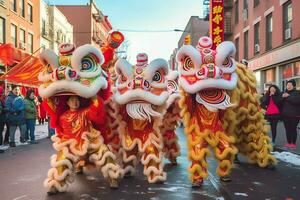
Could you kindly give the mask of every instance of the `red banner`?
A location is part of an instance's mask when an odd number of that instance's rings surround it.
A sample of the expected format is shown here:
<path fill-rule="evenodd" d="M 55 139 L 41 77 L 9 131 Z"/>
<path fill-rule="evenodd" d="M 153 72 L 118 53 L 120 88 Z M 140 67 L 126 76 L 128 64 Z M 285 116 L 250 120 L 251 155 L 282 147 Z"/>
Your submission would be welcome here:
<path fill-rule="evenodd" d="M 219 45 L 223 40 L 224 42 L 224 1 L 222 0 L 210 0 L 210 38 L 211 36 L 213 43 L 213 47 L 211 48 L 215 49 L 217 45 Z"/>

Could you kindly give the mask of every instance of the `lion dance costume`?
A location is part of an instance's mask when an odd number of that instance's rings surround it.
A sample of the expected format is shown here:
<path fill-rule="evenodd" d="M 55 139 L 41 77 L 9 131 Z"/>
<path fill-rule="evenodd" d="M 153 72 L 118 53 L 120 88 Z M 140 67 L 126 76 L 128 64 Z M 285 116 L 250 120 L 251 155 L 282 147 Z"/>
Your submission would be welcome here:
<path fill-rule="evenodd" d="M 118 183 L 118 179 L 122 176 L 122 170 L 116 162 L 116 156 L 112 152 L 108 146 L 104 144 L 104 132 L 98 130 L 104 130 L 107 118 L 104 105 L 104 101 L 108 99 L 110 94 L 107 76 L 100 66 L 104 61 L 102 53 L 97 49 L 91 45 L 84 45 L 78 48 L 71 44 L 62 44 L 59 48 L 59 57 L 52 50 L 45 50 L 41 53 L 40 58 L 45 67 L 44 71 L 39 74 L 39 80 L 43 82 L 39 89 L 39 94 L 45 99 L 44 105 L 51 118 L 51 126 L 56 129 L 56 135 L 52 137 L 53 146 L 57 153 L 51 157 L 51 168 L 48 173 L 48 178 L 43 182 L 49 193 L 63 192 L 67 190 L 69 183 L 73 182 L 75 171 L 79 172 L 86 166 L 94 166 L 100 169 L 103 174 L 109 181 L 111 187 L 117 187 Z M 80 102 L 79 108 L 75 110 L 68 109 L 67 103 L 70 96 L 75 96 Z"/>
<path fill-rule="evenodd" d="M 208 176 L 206 156 L 210 153 L 208 145 L 214 150 L 215 156 L 218 161 L 217 173 L 222 179 L 228 176 L 233 165 L 233 161 L 238 151 L 247 156 L 252 163 L 257 163 L 260 167 L 264 167 L 276 164 L 276 160 L 270 153 L 272 147 L 269 142 L 270 140 L 267 134 L 262 110 L 259 105 L 255 77 L 244 66 L 237 64 L 232 57 L 235 52 L 235 46 L 230 42 L 223 42 L 217 46 L 216 50 L 211 50 L 212 40 L 207 37 L 201 37 L 196 48 L 189 45 L 184 45 L 178 52 L 177 59 L 180 64 L 180 82 L 182 98 L 180 102 L 181 112 L 185 126 L 185 133 L 187 137 L 188 149 L 188 156 L 192 163 L 189 169 L 191 175 L 190 179 L 194 186 L 200 186 L 204 178 Z"/>
<path fill-rule="evenodd" d="M 114 99 L 119 106 L 119 112 L 122 116 L 122 120 L 119 126 L 119 131 L 121 139 L 122 151 L 122 159 L 124 172 L 126 176 L 134 175 L 135 167 L 140 159 L 144 167 L 143 173 L 146 175 L 149 183 L 161 182 L 166 180 L 166 174 L 163 170 L 163 139 L 160 130 L 163 115 L 165 111 L 166 103 L 168 96 L 166 75 L 168 74 L 168 65 L 166 61 L 162 59 L 156 59 L 148 64 L 148 58 L 146 54 L 139 54 L 137 57 L 137 65 L 132 65 L 123 59 L 119 59 L 115 66 L 118 77 L 116 84 L 116 91 L 114 95 Z"/>
<path fill-rule="evenodd" d="M 161 132 L 163 136 L 164 142 L 164 150 L 165 156 L 172 164 L 176 165 L 177 163 L 177 157 L 180 156 L 180 147 L 178 142 L 178 138 L 175 131 L 178 125 L 181 118 L 180 117 L 179 98 L 180 100 L 179 88 L 178 83 L 179 73 L 176 71 L 170 71 L 167 77 L 167 88 L 169 93 L 169 97 L 167 101 L 167 109 L 166 113 L 163 118 L 163 124 L 162 122 Z"/>

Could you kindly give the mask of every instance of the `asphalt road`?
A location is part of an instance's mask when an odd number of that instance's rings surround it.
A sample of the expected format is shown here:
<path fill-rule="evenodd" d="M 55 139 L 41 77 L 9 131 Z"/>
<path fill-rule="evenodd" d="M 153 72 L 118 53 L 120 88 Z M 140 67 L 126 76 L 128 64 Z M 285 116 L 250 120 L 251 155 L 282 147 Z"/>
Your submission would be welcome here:
<path fill-rule="evenodd" d="M 216 163 L 213 158 L 209 159 L 209 167 L 210 175 L 201 188 L 192 188 L 188 179 L 188 174 L 186 170 L 189 164 L 186 158 L 185 139 L 181 129 L 177 129 L 181 140 L 182 156 L 178 158 L 179 166 L 165 165 L 165 170 L 168 174 L 167 182 L 163 184 L 149 184 L 143 174 L 140 166 L 135 177 L 121 180 L 119 189 L 112 191 L 100 173 L 77 175 L 74 183 L 69 187 L 67 192 L 56 195 L 48 196 L 43 186 L 43 180 L 46 178 L 47 172 L 50 166 L 49 159 L 54 152 L 52 148 L 52 142 L 48 139 L 40 140 L 39 144 L 26 145 L 11 149 L 0 155 L 0 200 L 38 200 L 42 199 L 53 200 L 67 200 L 78 199 L 82 200 L 119 199 L 129 200 L 142 199 L 150 199 L 154 200 L 161 199 L 168 200 L 201 199 L 217 199 L 221 200 L 234 199 L 251 199 L 256 200 L 291 199 L 295 200 L 300 199 L 300 168 L 284 162 L 280 162 L 275 170 L 260 169 L 256 166 L 247 164 L 245 160 L 240 164 L 235 166 L 232 173 L 232 181 L 228 183 L 221 183 L 215 173 L 215 169 Z"/>

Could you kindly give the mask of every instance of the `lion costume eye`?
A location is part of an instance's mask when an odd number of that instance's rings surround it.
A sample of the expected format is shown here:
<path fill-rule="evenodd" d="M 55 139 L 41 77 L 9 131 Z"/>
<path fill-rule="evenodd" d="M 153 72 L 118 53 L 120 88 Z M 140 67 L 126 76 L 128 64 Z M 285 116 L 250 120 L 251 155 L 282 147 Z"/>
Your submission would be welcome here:
<path fill-rule="evenodd" d="M 162 76 L 160 72 L 158 71 L 156 71 L 153 77 L 153 81 L 160 83 L 162 83 L 164 81 Z"/>
<path fill-rule="evenodd" d="M 178 89 L 177 86 L 176 82 L 172 80 L 168 80 L 167 87 L 169 90 L 177 90 Z"/>
<path fill-rule="evenodd" d="M 194 64 L 191 58 L 187 56 L 183 59 L 183 68 L 185 71 L 189 71 L 190 69 L 194 69 Z"/>
<path fill-rule="evenodd" d="M 126 75 L 125 77 L 122 73 L 120 76 L 119 83 L 121 83 L 121 84 L 127 81 Z"/>
<path fill-rule="evenodd" d="M 232 67 L 232 63 L 233 65 L 232 60 L 230 57 L 227 57 L 222 64 L 223 66 L 222 67 L 228 68 Z"/>
<path fill-rule="evenodd" d="M 90 54 L 82 58 L 81 63 L 81 71 L 91 72 L 96 70 L 97 66 L 97 63 L 94 55 L 92 54 Z"/>
<path fill-rule="evenodd" d="M 51 65 L 49 64 L 47 64 L 46 67 L 47 73 L 51 74 L 53 71 L 53 69 Z"/>

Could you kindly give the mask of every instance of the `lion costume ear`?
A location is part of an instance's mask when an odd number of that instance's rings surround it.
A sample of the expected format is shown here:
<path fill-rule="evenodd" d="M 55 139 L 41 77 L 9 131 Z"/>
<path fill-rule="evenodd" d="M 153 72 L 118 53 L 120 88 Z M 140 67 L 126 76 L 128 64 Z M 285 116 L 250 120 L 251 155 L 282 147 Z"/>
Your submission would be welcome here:
<path fill-rule="evenodd" d="M 158 70 L 159 71 L 163 72 L 164 77 L 165 76 L 169 73 L 169 69 L 168 62 L 166 60 L 159 58 L 157 59 L 156 59 L 150 62 L 147 68 L 146 69 L 146 78 L 152 80 L 152 78 Z"/>
<path fill-rule="evenodd" d="M 232 42 L 228 41 L 224 41 L 218 45 L 216 49 L 217 53 L 216 55 L 215 62 L 217 66 L 222 66 L 223 62 L 229 57 L 231 57 L 235 55 L 236 50 L 235 46 Z"/>
<path fill-rule="evenodd" d="M 115 70 L 118 76 L 120 75 L 124 76 L 128 78 L 131 78 L 133 75 L 133 66 L 126 60 L 121 58 L 119 59 L 118 60 L 115 65 Z"/>
<path fill-rule="evenodd" d="M 44 49 L 46 50 L 43 50 L 39 56 L 40 60 L 41 61 L 44 66 L 45 64 L 45 66 L 49 64 L 50 65 L 55 68 L 59 68 L 58 57 L 55 53 L 55 52 L 49 49 Z"/>
<path fill-rule="evenodd" d="M 94 62 L 101 66 L 104 62 L 104 57 L 101 51 L 97 48 L 92 45 L 88 44 L 87 44 L 77 48 L 73 53 L 72 59 L 71 61 L 73 68 L 74 68 L 80 71 L 82 67 L 82 62 L 81 62 L 83 58 L 89 55 L 93 55 L 90 57 L 93 58 Z"/>

